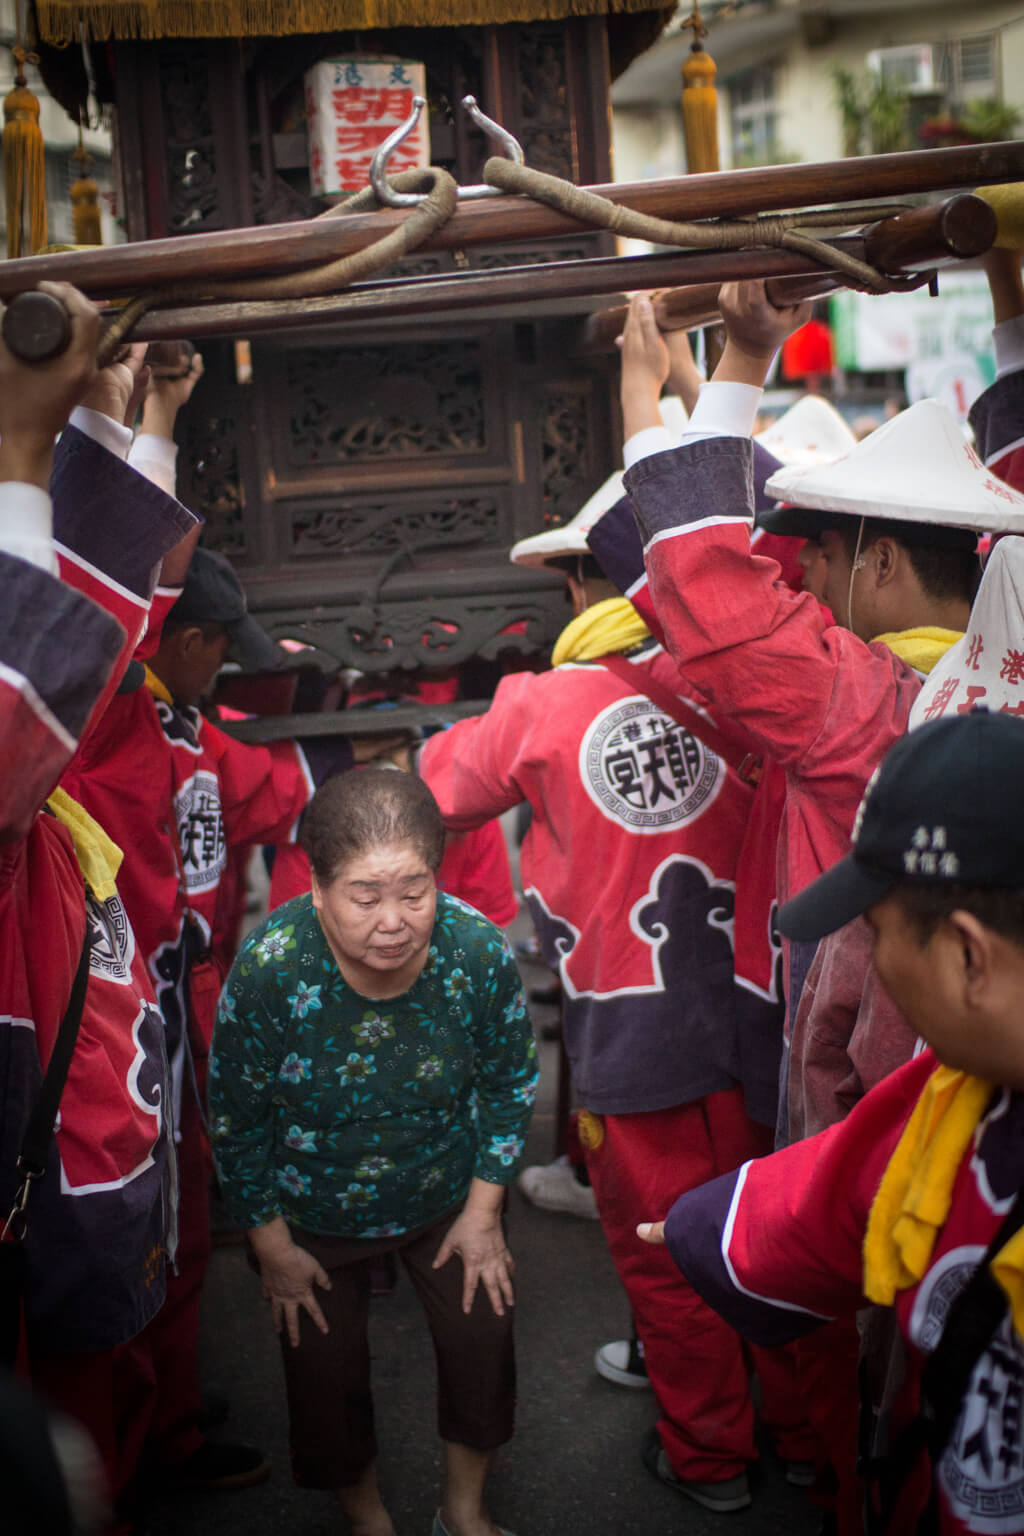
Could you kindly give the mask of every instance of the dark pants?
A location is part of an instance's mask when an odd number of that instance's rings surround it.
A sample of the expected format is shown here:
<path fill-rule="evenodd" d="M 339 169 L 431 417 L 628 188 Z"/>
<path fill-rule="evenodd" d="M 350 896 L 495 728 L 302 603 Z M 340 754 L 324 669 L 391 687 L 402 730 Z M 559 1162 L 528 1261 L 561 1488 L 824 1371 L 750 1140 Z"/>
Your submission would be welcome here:
<path fill-rule="evenodd" d="M 377 1455 L 367 1332 L 371 1259 L 392 1251 L 400 1257 L 418 1293 L 433 1338 L 438 1372 L 438 1428 L 441 1438 L 483 1452 L 494 1450 L 513 1435 L 515 1380 L 512 1308 L 498 1318 L 482 1284 L 478 1286 L 469 1316 L 462 1312 L 463 1265 L 457 1254 L 438 1270 L 430 1268 L 456 1212 L 431 1225 L 387 1239 L 355 1239 L 327 1237 L 292 1229 L 293 1240 L 314 1255 L 332 1279 L 332 1290 L 315 1289 L 330 1332 L 324 1336 L 304 1311 L 300 1311 L 300 1344 L 294 1349 L 282 1335 L 294 1481 L 304 1487 L 331 1489 L 356 1483 Z"/>

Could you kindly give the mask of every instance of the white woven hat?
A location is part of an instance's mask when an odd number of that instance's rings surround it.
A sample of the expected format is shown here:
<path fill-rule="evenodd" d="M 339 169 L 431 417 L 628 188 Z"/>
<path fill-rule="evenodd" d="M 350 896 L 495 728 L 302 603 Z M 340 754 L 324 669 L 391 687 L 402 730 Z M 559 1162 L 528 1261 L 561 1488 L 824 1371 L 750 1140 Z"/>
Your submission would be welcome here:
<path fill-rule="evenodd" d="M 523 566 L 542 568 L 551 560 L 562 556 L 588 553 L 587 535 L 596 522 L 625 495 L 622 471 L 614 474 L 593 494 L 570 522 L 519 541 L 510 550 L 510 562 Z"/>
<path fill-rule="evenodd" d="M 589 552 L 587 536 L 595 524 L 626 494 L 623 482 L 623 470 L 612 475 L 593 494 L 570 522 L 518 541 L 510 550 L 510 562 L 524 566 L 540 569 L 552 559 Z M 680 437 L 685 428 L 688 416 L 679 397 L 665 397 L 659 403 L 664 424 L 672 436 Z"/>
<path fill-rule="evenodd" d="M 963 436 L 954 416 L 936 400 L 923 400 L 889 421 L 832 463 L 803 469 L 788 466 L 773 474 L 765 487 L 767 494 L 795 506 L 858 517 L 879 518 L 919 525 L 985 531 L 1024 531 L 1024 498 L 987 470 Z"/>
<path fill-rule="evenodd" d="M 820 396 L 805 395 L 754 439 L 786 467 L 807 467 L 831 462 L 854 448 L 857 439 L 839 412 Z"/>

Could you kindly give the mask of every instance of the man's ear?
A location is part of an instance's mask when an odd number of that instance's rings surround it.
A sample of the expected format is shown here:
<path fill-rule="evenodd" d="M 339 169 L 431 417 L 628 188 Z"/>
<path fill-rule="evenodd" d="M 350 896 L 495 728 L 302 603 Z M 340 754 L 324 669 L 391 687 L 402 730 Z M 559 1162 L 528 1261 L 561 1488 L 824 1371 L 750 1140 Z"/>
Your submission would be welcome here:
<path fill-rule="evenodd" d="M 908 559 L 905 548 L 892 538 L 882 537 L 874 541 L 870 548 L 874 554 L 875 568 L 874 580 L 877 588 L 890 584 L 894 579 L 901 566 L 901 562 Z"/>
<path fill-rule="evenodd" d="M 947 921 L 957 943 L 965 1003 L 975 1007 L 982 1004 L 991 988 L 996 957 L 994 935 L 973 914 L 956 908 Z"/>
<path fill-rule="evenodd" d="M 177 631 L 177 647 L 179 655 L 186 659 L 191 659 L 206 643 L 203 630 L 197 625 L 186 625 Z"/>
<path fill-rule="evenodd" d="M 316 873 L 311 867 L 311 889 L 312 903 L 314 910 L 318 912 L 322 910 L 322 890 Z"/>

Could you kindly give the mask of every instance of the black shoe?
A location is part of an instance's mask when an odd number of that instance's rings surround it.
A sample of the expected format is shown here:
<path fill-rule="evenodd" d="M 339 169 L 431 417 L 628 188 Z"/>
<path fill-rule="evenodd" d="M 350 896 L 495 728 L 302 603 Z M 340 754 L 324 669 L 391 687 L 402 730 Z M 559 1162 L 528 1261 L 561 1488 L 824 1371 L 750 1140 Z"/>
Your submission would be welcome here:
<path fill-rule="evenodd" d="M 749 1480 L 745 1471 L 721 1482 L 692 1481 L 681 1478 L 675 1472 L 663 1447 L 657 1429 L 653 1427 L 645 1439 L 642 1452 L 644 1466 L 660 1481 L 709 1510 L 720 1513 L 733 1512 L 749 1507 L 752 1502 Z"/>
<path fill-rule="evenodd" d="M 230 1402 L 226 1395 L 215 1391 L 202 1393 L 200 1414 L 197 1422 L 200 1432 L 204 1434 L 213 1429 L 221 1427 L 229 1418 L 231 1409 Z"/>
<path fill-rule="evenodd" d="M 269 1478 L 271 1470 L 269 1462 L 259 1449 L 241 1444 L 223 1443 L 207 1440 L 190 1456 L 168 1469 L 169 1477 L 195 1488 L 229 1490 L 241 1489 L 258 1484 Z"/>
<path fill-rule="evenodd" d="M 556 1006 L 561 1004 L 563 993 L 561 981 L 557 978 L 549 984 L 532 988 L 528 994 L 528 1000 L 532 1003 L 543 1006 Z"/>

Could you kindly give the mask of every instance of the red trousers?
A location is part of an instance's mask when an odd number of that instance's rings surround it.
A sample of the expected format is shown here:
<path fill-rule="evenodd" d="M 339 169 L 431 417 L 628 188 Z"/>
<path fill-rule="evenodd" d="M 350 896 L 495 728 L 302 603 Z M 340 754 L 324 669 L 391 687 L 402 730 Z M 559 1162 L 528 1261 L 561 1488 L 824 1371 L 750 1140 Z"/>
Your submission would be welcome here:
<path fill-rule="evenodd" d="M 653 1112 L 599 1117 L 586 1115 L 581 1130 L 591 1182 L 612 1258 L 630 1301 L 649 1376 L 660 1409 L 659 1436 L 676 1474 L 691 1481 L 723 1481 L 741 1472 L 757 1455 L 747 1353 L 741 1338 L 691 1289 L 665 1248 L 643 1243 L 634 1230 L 639 1221 L 663 1219 L 678 1195 L 772 1150 L 772 1131 L 751 1121 L 744 1110 L 740 1089 L 714 1093 L 694 1103 Z M 815 1460 L 817 1442 L 809 1430 L 788 1351 L 751 1349 L 750 1356 L 762 1384 L 762 1421 L 773 1435 L 780 1455 L 787 1460 Z"/>
<path fill-rule="evenodd" d="M 209 1182 L 211 1166 L 208 1145 L 193 1092 L 186 1080 L 181 1115 L 181 1139 L 177 1146 L 179 1190 L 179 1234 L 175 1267 L 168 1266 L 165 1304 L 141 1334 L 122 1347 L 125 1369 L 151 1385 L 147 1456 L 158 1465 L 172 1466 L 200 1448 L 203 1438 L 198 1426 L 201 1404 L 198 1368 L 198 1349 L 201 1291 L 211 1252 Z"/>

